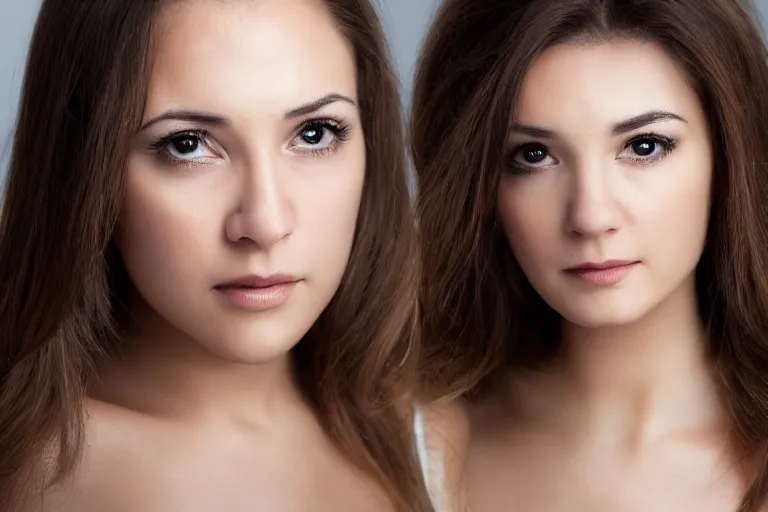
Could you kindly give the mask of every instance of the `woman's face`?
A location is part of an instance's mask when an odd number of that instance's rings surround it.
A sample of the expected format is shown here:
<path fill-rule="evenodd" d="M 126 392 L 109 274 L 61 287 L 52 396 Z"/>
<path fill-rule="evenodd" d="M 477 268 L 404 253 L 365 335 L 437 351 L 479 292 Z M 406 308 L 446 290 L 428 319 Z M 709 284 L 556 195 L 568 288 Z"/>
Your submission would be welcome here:
<path fill-rule="evenodd" d="M 284 355 L 302 338 L 332 298 L 343 276 L 352 246 L 365 173 L 365 144 L 359 115 L 353 50 L 319 0 L 268 0 L 253 2 L 192 1 L 174 3 L 163 11 L 142 130 L 134 139 L 127 177 L 127 194 L 115 239 L 132 282 L 151 313 L 142 321 L 186 336 L 218 356 L 235 362 L 263 363 Z"/>
<path fill-rule="evenodd" d="M 564 45 L 548 49 L 534 63 L 525 78 L 513 118 L 514 124 L 508 138 L 508 155 L 498 194 L 500 219 L 513 253 L 527 278 L 546 302 L 569 322 L 587 328 L 622 325 L 633 322 L 668 300 L 694 291 L 694 271 L 702 253 L 708 224 L 713 157 L 707 120 L 695 92 L 681 67 L 660 47 L 650 43 L 617 41 L 604 44 Z"/>

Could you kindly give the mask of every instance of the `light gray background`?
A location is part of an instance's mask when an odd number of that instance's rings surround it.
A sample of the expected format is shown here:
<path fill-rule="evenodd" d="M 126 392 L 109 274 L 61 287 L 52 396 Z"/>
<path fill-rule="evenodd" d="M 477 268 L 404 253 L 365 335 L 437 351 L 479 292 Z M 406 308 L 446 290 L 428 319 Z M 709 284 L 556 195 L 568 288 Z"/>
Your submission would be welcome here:
<path fill-rule="evenodd" d="M 14 123 L 26 52 L 35 19 L 41 0 L 0 0 L 0 92 L 0 183 L 4 180 L 10 141 Z M 391 46 L 393 55 L 401 78 L 404 102 L 407 104 L 410 99 L 411 80 L 413 68 L 420 44 L 425 31 L 440 0 L 374 0 L 382 17 Z M 755 0 L 760 16 L 764 22 L 763 26 L 768 29 L 768 0 Z"/>

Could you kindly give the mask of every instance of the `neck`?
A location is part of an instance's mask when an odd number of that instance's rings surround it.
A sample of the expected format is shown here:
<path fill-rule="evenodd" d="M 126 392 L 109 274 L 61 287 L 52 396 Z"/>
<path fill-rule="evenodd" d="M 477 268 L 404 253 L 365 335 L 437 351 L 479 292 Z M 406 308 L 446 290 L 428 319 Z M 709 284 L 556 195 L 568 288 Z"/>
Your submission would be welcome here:
<path fill-rule="evenodd" d="M 563 326 L 563 351 L 549 373 L 518 381 L 525 409 L 548 418 L 554 418 L 582 443 L 588 438 L 593 441 L 635 448 L 667 435 L 693 431 L 710 432 L 722 424 L 721 408 L 707 355 L 705 334 L 698 314 L 694 282 L 692 278 L 666 301 L 641 319 L 631 324 L 597 329 L 587 329 L 565 322 Z"/>
<path fill-rule="evenodd" d="M 93 393 L 95 398 L 156 416 L 189 421 L 230 420 L 239 424 L 259 425 L 285 410 L 286 405 L 303 405 L 288 354 L 266 364 L 252 365 L 233 362 L 217 356 L 193 339 L 173 327 L 141 300 L 132 301 L 131 321 L 124 330 L 125 349 L 121 357 L 103 369 L 98 389 Z"/>

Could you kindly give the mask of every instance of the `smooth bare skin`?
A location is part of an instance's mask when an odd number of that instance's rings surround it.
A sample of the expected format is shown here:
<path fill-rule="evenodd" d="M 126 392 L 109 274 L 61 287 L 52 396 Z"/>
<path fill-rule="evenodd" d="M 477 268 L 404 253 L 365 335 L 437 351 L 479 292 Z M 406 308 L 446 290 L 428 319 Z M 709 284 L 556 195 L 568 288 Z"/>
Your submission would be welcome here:
<path fill-rule="evenodd" d="M 115 238 L 135 289 L 125 357 L 102 373 L 102 385 L 93 391 L 84 460 L 75 478 L 51 494 L 45 510 L 75 512 L 237 511 L 272 510 L 289 511 L 390 510 L 385 492 L 352 466 L 329 441 L 294 383 L 288 354 L 326 307 L 340 283 L 352 245 L 365 172 L 365 145 L 357 106 L 356 73 L 353 51 L 319 0 L 267 0 L 256 2 L 195 1 L 170 3 L 163 11 L 145 114 L 145 127 L 132 142 L 125 204 Z M 213 287 L 244 275 L 286 273 L 301 279 L 286 303 L 262 313 L 234 307 Z M 217 119 L 182 119 L 172 113 L 183 110 Z"/>
<path fill-rule="evenodd" d="M 564 318 L 563 351 L 556 362 L 539 372 L 509 374 L 506 384 L 481 403 L 466 408 L 470 423 L 464 468 L 469 508 L 472 512 L 524 511 L 663 512 L 736 510 L 746 480 L 726 435 L 726 416 L 716 393 L 712 371 L 705 354 L 704 331 L 696 306 L 694 270 L 703 250 L 709 214 L 713 161 L 708 123 L 697 96 L 680 67 L 659 45 L 633 41 L 557 45 L 542 54 L 526 75 L 508 141 L 509 167 L 499 186 L 499 216 L 513 252 L 534 289 Z M 639 261 L 623 281 L 611 286 L 594 287 L 562 271 L 575 265 L 616 259 Z M 648 112 L 666 112 L 682 118 L 664 117 L 630 126 L 616 126 Z M 666 152 L 662 139 L 675 141 Z M 542 128 L 552 133 L 536 133 L 531 128 Z"/>

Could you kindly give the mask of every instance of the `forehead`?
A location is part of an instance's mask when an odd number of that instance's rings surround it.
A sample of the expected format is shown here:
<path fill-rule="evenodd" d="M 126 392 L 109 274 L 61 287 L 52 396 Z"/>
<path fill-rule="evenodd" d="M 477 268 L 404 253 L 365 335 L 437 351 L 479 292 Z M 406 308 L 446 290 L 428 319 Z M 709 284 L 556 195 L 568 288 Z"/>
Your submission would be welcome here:
<path fill-rule="evenodd" d="M 337 92 L 355 98 L 356 72 L 352 48 L 321 1 L 301 0 L 192 0 L 173 2 L 162 11 L 155 45 L 153 67 L 150 75 L 148 111 L 192 104 L 197 108 L 214 111 L 241 110 L 251 108 L 272 108 L 282 111 L 330 92 Z"/>
<path fill-rule="evenodd" d="M 525 76 L 515 113 L 516 120 L 552 124 L 572 122 L 584 123 L 590 120 L 612 123 L 652 110 L 667 110 L 679 113 L 697 111 L 698 98 L 683 68 L 658 45 L 646 42 L 618 40 L 599 44 L 558 45 L 548 49 L 537 58 Z"/>

